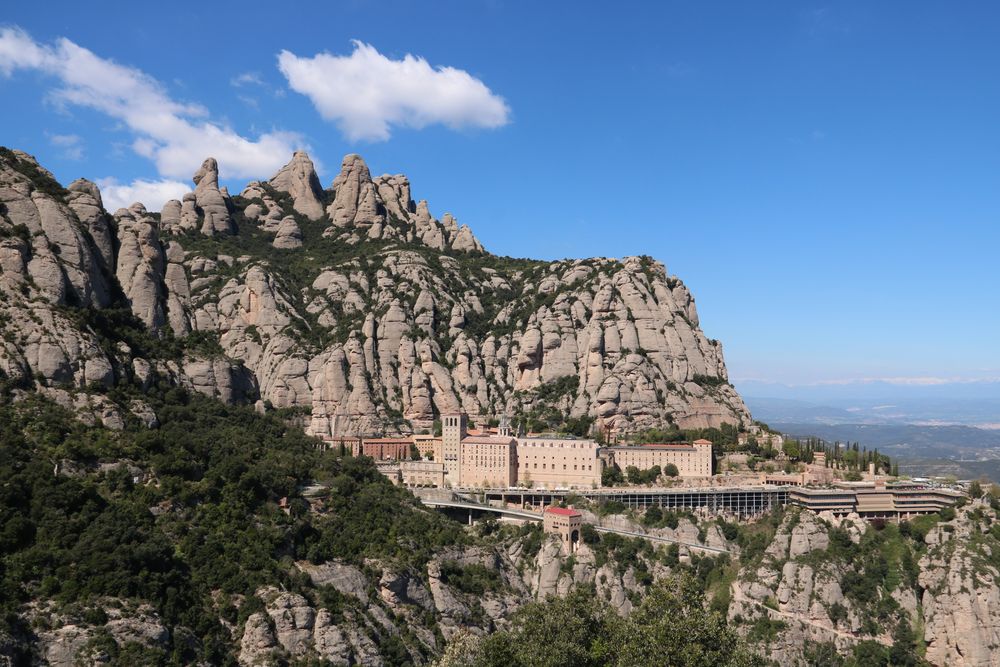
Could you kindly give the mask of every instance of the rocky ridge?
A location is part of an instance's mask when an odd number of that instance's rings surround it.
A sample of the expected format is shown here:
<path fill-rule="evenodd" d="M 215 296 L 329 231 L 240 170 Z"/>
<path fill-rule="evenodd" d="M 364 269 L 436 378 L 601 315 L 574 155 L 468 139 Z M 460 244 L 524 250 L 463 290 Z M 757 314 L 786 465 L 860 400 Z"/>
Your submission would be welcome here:
<path fill-rule="evenodd" d="M 348 154 L 330 189 L 322 190 L 309 156 L 299 151 L 269 182 L 253 181 L 235 198 L 219 187 L 217 162 L 209 157 L 193 177 L 194 191 L 155 214 L 138 203 L 108 214 L 95 184 L 80 178 L 64 190 L 30 155 L 5 149 L 0 157 L 0 293 L 4 303 L 0 368 L 6 377 L 66 389 L 163 379 L 229 400 L 259 400 L 274 406 L 311 409 L 308 431 L 318 436 L 406 432 L 429 427 L 440 413 L 461 408 L 474 415 L 536 413 L 554 422 L 580 417 L 599 428 L 622 432 L 671 423 L 687 428 L 749 423 L 747 408 L 728 382 L 720 344 L 701 333 L 693 298 L 685 286 L 659 263 L 644 257 L 543 262 L 496 257 L 487 253 L 469 228 L 447 214 L 434 219 L 425 201 L 413 202 L 408 179 L 401 175 L 372 177 L 361 157 Z M 126 310 L 145 326 L 144 345 L 108 346 L 88 312 Z"/>
<path fill-rule="evenodd" d="M 955 519 L 935 524 L 930 516 L 915 522 L 933 526 L 924 534 L 914 534 L 915 543 L 900 542 L 891 534 L 883 539 L 881 549 L 873 552 L 864 546 L 878 543 L 880 530 L 851 515 L 840 520 L 830 515 L 793 511 L 785 518 L 761 559 L 743 568 L 732 585 L 732 602 L 727 613 L 731 622 L 739 622 L 761 652 L 782 665 L 810 664 L 810 649 L 825 643 L 848 655 L 860 641 L 871 641 L 889 647 L 894 645 L 901 621 L 912 627 L 916 637 L 914 653 L 933 665 L 991 667 L 1000 664 L 1000 618 L 997 614 L 1000 579 L 994 523 L 1000 516 L 988 503 L 979 500 L 959 510 Z"/>

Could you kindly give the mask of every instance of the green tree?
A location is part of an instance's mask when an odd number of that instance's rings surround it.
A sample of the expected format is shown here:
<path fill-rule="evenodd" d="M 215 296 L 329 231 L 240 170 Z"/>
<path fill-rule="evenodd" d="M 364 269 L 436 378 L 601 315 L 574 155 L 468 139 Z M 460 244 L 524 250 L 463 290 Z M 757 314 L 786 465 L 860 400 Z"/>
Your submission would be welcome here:
<path fill-rule="evenodd" d="M 529 604 L 523 607 L 511 618 L 511 629 L 494 633 L 483 640 L 471 663 L 472 667 L 602 667 L 613 663 L 617 642 L 623 620 L 589 590 L 581 588 L 575 590 L 564 598 L 550 598 L 546 602 Z"/>
<path fill-rule="evenodd" d="M 583 523 L 581 527 L 581 538 L 584 543 L 591 546 L 598 544 L 600 541 L 600 535 L 591 523 Z"/>
<path fill-rule="evenodd" d="M 648 591 L 647 596 L 622 627 L 622 633 L 616 659 L 612 664 L 618 667 L 651 667 L 663 665 L 683 665 L 687 667 L 747 667 L 765 664 L 763 659 L 750 653 L 743 645 L 739 637 L 726 623 L 721 614 L 706 609 L 701 585 L 695 578 L 685 576 L 675 579 L 658 582 Z"/>
<path fill-rule="evenodd" d="M 663 470 L 663 474 L 669 477 L 676 477 L 679 475 L 679 471 L 677 467 L 674 463 L 667 463 Z"/>
<path fill-rule="evenodd" d="M 656 505 L 652 505 L 646 509 L 643 521 L 646 525 L 653 526 L 657 524 L 662 520 L 663 516 L 661 508 Z"/>
<path fill-rule="evenodd" d="M 799 459 L 801 451 L 800 448 L 800 444 L 798 440 L 790 439 L 786 439 L 782 446 L 782 449 L 785 455 L 789 458 L 795 460 Z"/>
<path fill-rule="evenodd" d="M 611 487 L 622 484 L 625 480 L 624 476 L 619 468 L 615 466 L 608 466 L 603 469 L 601 477 L 603 486 Z"/>
<path fill-rule="evenodd" d="M 908 620 L 904 618 L 898 624 L 893 636 L 893 644 L 889 652 L 889 663 L 895 667 L 917 667 L 922 662 L 918 659 L 916 651 L 916 638 Z"/>
<path fill-rule="evenodd" d="M 638 484 L 642 483 L 643 479 L 641 472 L 636 466 L 626 466 L 625 473 L 629 483 L 632 484 Z"/>
<path fill-rule="evenodd" d="M 881 644 L 871 640 L 865 640 L 860 642 L 854 647 L 852 659 L 852 662 L 846 663 L 852 667 L 887 667 L 888 663 L 888 650 Z"/>
<path fill-rule="evenodd" d="M 465 664 L 477 667 L 658 667 L 675 665 L 689 667 L 758 667 L 764 664 L 763 659 L 750 653 L 721 615 L 706 608 L 701 583 L 693 577 L 684 576 L 653 583 L 641 605 L 626 619 L 619 617 L 604 600 L 597 598 L 592 589 L 577 589 L 565 598 L 550 598 L 544 602 L 528 604 L 513 615 L 509 629 L 499 631 L 487 637 L 474 650 L 463 645 Z"/>

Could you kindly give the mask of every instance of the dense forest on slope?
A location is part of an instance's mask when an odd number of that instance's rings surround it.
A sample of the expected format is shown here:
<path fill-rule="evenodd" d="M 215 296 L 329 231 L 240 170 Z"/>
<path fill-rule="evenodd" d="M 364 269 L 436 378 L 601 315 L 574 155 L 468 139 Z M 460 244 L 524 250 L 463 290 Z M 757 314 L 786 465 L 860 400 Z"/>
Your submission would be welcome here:
<path fill-rule="evenodd" d="M 459 651 L 464 632 L 490 632 L 513 625 L 475 650 L 477 664 L 497 664 L 509 633 L 523 633 L 539 618 L 554 613 L 580 627 L 595 613 L 608 624 L 588 631 L 593 651 L 607 629 L 607 642 L 662 634 L 669 629 L 651 622 L 664 608 L 688 610 L 688 635 L 675 649 L 705 656 L 745 656 L 741 645 L 729 631 L 710 641 L 724 625 L 723 609 L 703 610 L 700 592 L 718 569 L 713 559 L 696 559 L 682 588 L 654 585 L 654 572 L 681 571 L 677 549 L 654 549 L 647 541 L 586 533 L 602 581 L 582 584 L 567 602 L 548 601 L 517 611 L 533 594 L 522 580 L 536 564 L 562 558 L 536 526 L 515 528 L 488 522 L 472 530 L 422 507 L 418 500 L 377 473 L 371 460 L 326 450 L 285 419 L 297 415 L 277 410 L 265 415 L 176 388 L 138 393 L 115 389 L 104 397 L 124 407 L 141 398 L 157 416 L 155 425 L 131 417 L 121 430 L 81 423 L 72 412 L 33 392 L 5 391 L 0 406 L 0 659 L 13 664 L 46 661 L 56 664 L 302 664 L 283 636 L 282 613 L 297 623 L 308 613 L 312 664 L 425 664 L 446 648 L 445 629 Z M 635 582 L 627 592 L 639 611 L 633 623 L 595 594 L 611 573 L 617 582 Z M 630 657 L 646 640 L 635 639 L 612 656 L 595 655 L 593 664 L 639 664 Z M 515 664 L 535 664 L 530 652 L 517 655 Z M 272 635 L 277 648 L 256 651 L 255 642 L 266 645 Z M 520 554 L 514 564 L 504 555 L 513 549 Z M 558 569 L 572 571 L 572 558 Z M 331 636 L 345 646 L 330 648 Z"/>
<path fill-rule="evenodd" d="M 460 525 L 422 508 L 409 493 L 392 485 L 376 472 L 370 460 L 342 457 L 318 449 L 316 441 L 276 418 L 172 388 L 161 394 L 146 395 L 161 422 L 155 430 L 133 423 L 120 432 L 81 424 L 67 411 L 35 395 L 0 405 L 0 602 L 7 636 L 25 637 L 33 631 L 21 625 L 20 606 L 36 598 L 54 601 L 57 614 L 100 618 L 99 603 L 104 597 L 148 603 L 174 632 L 169 652 L 177 665 L 205 659 L 217 665 L 232 660 L 231 639 L 219 619 L 242 621 L 261 603 L 252 594 L 264 583 L 303 593 L 323 605 L 330 596 L 289 565 L 298 559 L 319 563 L 334 559 L 363 566 L 366 559 L 382 559 L 404 567 L 424 565 L 436 548 L 468 542 Z M 301 489 L 316 482 L 330 489 L 318 499 L 304 500 Z M 144 659 L 167 660 L 167 655 L 147 655 Z"/>

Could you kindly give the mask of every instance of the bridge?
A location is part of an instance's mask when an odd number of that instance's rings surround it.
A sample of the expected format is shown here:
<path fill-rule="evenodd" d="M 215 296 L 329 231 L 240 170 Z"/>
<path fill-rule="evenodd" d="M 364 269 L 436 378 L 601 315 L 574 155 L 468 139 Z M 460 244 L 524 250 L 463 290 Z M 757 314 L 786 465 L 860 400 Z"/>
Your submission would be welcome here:
<path fill-rule="evenodd" d="M 523 510 L 481 504 L 468 501 L 427 498 L 421 500 L 425 506 L 441 509 L 453 509 L 464 510 L 468 512 L 469 521 L 471 525 L 473 512 L 487 512 L 523 520 L 542 521 L 543 517 L 541 513 Z M 729 550 L 718 547 L 713 547 L 696 543 L 691 543 L 676 539 L 594 525 L 594 529 L 600 533 L 609 533 L 629 537 L 636 537 L 652 542 L 674 544 L 693 550 L 717 554 L 730 554 Z"/>
<path fill-rule="evenodd" d="M 460 493 L 474 494 L 482 497 L 484 504 L 515 505 L 519 507 L 543 507 L 580 497 L 598 505 L 611 502 L 620 503 L 630 509 L 641 510 L 654 506 L 670 510 L 691 510 L 702 509 L 714 514 L 726 512 L 742 517 L 761 515 L 789 502 L 789 486 L 760 485 L 743 487 L 696 487 L 569 490 L 524 489 L 456 490 Z"/>
<path fill-rule="evenodd" d="M 473 510 L 476 511 L 488 512 L 519 519 L 537 521 L 541 521 L 543 517 L 540 513 L 524 510 L 497 507 L 475 503 L 467 501 L 451 500 L 444 500 L 425 498 L 421 500 L 425 506 L 436 508 L 460 509 L 469 511 L 470 523 Z"/>

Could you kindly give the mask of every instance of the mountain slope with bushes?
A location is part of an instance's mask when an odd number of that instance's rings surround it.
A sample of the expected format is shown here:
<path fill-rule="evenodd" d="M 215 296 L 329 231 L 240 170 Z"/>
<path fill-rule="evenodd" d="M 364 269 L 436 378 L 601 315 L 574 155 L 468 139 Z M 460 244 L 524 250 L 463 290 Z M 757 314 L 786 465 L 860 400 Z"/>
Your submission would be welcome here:
<path fill-rule="evenodd" d="M 111 408 L 98 397 L 72 405 L 63 392 L 152 383 L 158 378 L 223 400 L 305 410 L 307 432 L 317 436 L 392 433 L 429 429 L 441 413 L 460 409 L 489 418 L 505 413 L 535 428 L 588 434 L 627 433 L 653 427 L 703 428 L 751 423 L 745 405 L 729 383 L 720 344 L 702 334 L 688 288 L 649 257 L 548 261 L 496 257 L 450 215 L 433 218 L 425 201 L 413 202 L 405 175 L 372 177 L 360 156 L 348 155 L 329 189 L 321 189 L 309 157 L 300 152 L 268 182 L 253 181 L 237 196 L 218 185 L 218 164 L 209 158 L 194 176 L 194 191 L 153 213 L 140 204 L 105 212 L 98 187 L 82 178 L 64 187 L 28 154 L 0 148 L 0 373 L 11 381 L 44 389 L 66 406 L 98 418 L 125 419 L 101 412 Z"/>

